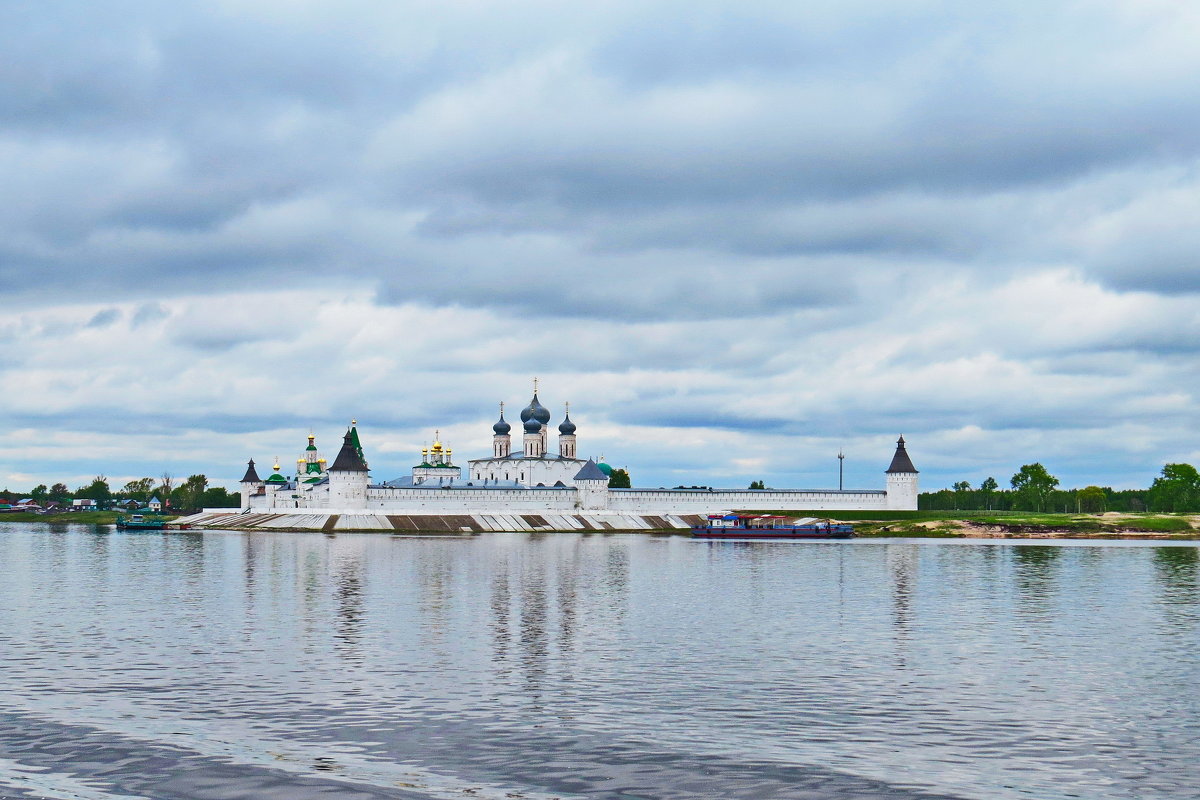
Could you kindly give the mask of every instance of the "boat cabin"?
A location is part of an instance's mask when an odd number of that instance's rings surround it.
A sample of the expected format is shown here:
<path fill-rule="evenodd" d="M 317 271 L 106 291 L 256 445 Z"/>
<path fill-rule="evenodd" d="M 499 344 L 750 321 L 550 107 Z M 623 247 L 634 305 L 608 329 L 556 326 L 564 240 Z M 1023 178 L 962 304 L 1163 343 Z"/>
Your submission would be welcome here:
<path fill-rule="evenodd" d="M 709 528 L 741 528 L 762 529 L 789 528 L 795 526 L 795 521 L 789 517 L 774 515 L 749 515 L 727 514 L 707 515 L 707 523 Z"/>

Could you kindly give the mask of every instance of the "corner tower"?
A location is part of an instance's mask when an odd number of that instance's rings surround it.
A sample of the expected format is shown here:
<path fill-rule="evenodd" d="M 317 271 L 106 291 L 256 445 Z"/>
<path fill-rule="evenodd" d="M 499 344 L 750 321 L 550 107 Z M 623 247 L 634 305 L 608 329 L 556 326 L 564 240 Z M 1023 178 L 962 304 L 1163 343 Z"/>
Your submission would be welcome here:
<path fill-rule="evenodd" d="M 344 437 L 343 444 L 328 472 L 330 496 L 329 504 L 331 508 L 358 509 L 366 507 L 366 492 L 369 481 L 368 467 L 362 453 L 356 428 L 353 422 Z"/>
<path fill-rule="evenodd" d="M 254 460 L 250 458 L 246 472 L 240 482 L 241 488 L 240 494 L 241 510 L 249 510 L 251 503 L 251 497 L 257 495 L 263 491 L 264 482 L 260 478 L 257 473 Z"/>
<path fill-rule="evenodd" d="M 886 472 L 887 509 L 892 510 L 918 510 L 918 472 L 906 450 L 904 436 L 898 438 L 896 450 L 890 465 Z"/>

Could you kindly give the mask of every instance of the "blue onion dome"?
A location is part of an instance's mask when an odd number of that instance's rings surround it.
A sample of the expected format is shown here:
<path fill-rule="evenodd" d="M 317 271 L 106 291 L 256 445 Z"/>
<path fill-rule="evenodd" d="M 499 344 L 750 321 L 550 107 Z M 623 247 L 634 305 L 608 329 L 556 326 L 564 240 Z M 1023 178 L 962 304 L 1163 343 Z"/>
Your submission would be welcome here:
<path fill-rule="evenodd" d="M 524 422 L 524 429 L 525 433 L 539 433 L 542 428 L 542 424 L 536 418 L 532 418 Z"/>
<path fill-rule="evenodd" d="M 563 422 L 559 425 L 558 430 L 561 435 L 574 435 L 577 429 L 575 424 L 570 419 L 568 413 L 565 417 Z"/>
<path fill-rule="evenodd" d="M 551 415 L 549 410 L 542 406 L 535 392 L 529 405 L 521 413 L 521 421 L 525 423 L 533 419 L 542 425 L 547 424 L 550 420 Z"/>
<path fill-rule="evenodd" d="M 506 435 L 510 433 L 511 429 L 511 425 L 504 419 L 503 414 L 501 414 L 499 421 L 493 425 L 493 430 L 496 435 Z"/>

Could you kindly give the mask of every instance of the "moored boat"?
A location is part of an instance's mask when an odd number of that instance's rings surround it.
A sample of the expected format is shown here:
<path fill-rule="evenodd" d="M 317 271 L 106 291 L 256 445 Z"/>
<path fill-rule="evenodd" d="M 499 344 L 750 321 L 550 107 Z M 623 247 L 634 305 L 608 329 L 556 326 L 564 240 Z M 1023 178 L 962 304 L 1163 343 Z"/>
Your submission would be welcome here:
<path fill-rule="evenodd" d="M 852 525 L 813 518 L 792 519 L 784 516 L 725 513 L 708 515 L 704 523 L 691 529 L 692 536 L 700 538 L 717 538 L 800 539 L 806 538 L 823 539 L 837 539 L 852 538 L 854 534 Z"/>
<path fill-rule="evenodd" d="M 116 524 L 117 530 L 164 530 L 166 527 L 166 519 L 152 514 L 133 514 L 128 517 L 122 516 L 118 517 Z"/>

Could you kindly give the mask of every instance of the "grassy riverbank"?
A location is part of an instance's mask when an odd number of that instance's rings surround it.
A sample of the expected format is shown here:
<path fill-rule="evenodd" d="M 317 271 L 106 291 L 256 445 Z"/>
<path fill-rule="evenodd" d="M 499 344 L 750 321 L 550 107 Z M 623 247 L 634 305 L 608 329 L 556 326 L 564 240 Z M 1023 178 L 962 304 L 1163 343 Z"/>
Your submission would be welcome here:
<path fill-rule="evenodd" d="M 1067 514 L 1059 513 L 963 511 L 818 511 L 807 512 L 764 511 L 754 513 L 776 513 L 794 517 L 812 516 L 853 523 L 859 536 L 898 537 L 1056 538 L 1141 538 L 1200 539 L 1200 515 L 1148 513 Z"/>
<path fill-rule="evenodd" d="M 106 511 L 83 511 L 81 512 L 69 512 L 54 514 L 46 514 L 26 512 L 0 514 L 0 522 L 41 523 L 110 524 L 115 524 L 118 516 L 126 512 Z M 172 520 L 177 517 L 166 515 L 164 520 Z"/>

